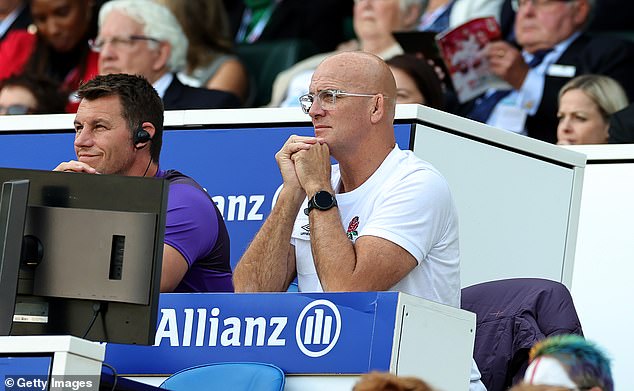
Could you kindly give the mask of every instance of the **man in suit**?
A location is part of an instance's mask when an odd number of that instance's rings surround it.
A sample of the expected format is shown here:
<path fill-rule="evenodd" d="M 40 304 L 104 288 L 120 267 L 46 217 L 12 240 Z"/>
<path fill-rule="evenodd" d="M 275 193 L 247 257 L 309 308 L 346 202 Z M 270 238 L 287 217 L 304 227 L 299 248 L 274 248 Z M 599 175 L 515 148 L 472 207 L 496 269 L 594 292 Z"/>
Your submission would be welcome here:
<path fill-rule="evenodd" d="M 167 8 L 151 0 L 113 0 L 104 4 L 99 13 L 99 33 L 91 47 L 100 53 L 99 74 L 123 73 L 143 75 L 153 85 L 163 100 L 165 110 L 236 108 L 241 106 L 239 99 L 232 94 L 223 91 L 189 87 L 180 82 L 175 73 L 185 66 L 188 41 L 179 23 Z"/>
<path fill-rule="evenodd" d="M 23 0 L 0 0 L 0 42 L 13 30 L 26 30 L 31 23 L 30 11 L 27 2 Z"/>
<path fill-rule="evenodd" d="M 613 114 L 610 119 L 609 138 L 609 143 L 634 143 L 634 102 L 625 108 Z"/>
<path fill-rule="evenodd" d="M 634 77 L 630 74 L 634 66 L 634 43 L 589 36 L 582 32 L 588 23 L 596 0 L 513 0 L 516 11 L 514 33 L 519 49 L 504 41 L 493 42 L 484 49 L 490 64 L 492 72 L 507 82 L 511 88 L 506 90 L 491 90 L 462 106 L 457 113 L 467 117 L 551 143 L 556 143 L 558 92 L 565 83 L 577 75 L 592 73 L 610 76 L 620 82 L 630 97 L 634 97 Z"/>

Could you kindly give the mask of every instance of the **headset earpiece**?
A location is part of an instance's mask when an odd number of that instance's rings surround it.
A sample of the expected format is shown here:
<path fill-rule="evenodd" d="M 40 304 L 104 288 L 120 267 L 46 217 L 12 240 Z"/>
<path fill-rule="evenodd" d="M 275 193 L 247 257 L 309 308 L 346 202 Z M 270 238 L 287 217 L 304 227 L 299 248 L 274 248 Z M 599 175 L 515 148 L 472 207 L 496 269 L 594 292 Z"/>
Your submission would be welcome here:
<path fill-rule="evenodd" d="M 144 145 L 140 146 L 137 144 L 146 143 L 151 140 L 151 137 L 149 133 L 141 127 L 134 133 L 133 139 L 133 143 L 135 147 L 135 148 L 140 149 L 146 146 Z"/>

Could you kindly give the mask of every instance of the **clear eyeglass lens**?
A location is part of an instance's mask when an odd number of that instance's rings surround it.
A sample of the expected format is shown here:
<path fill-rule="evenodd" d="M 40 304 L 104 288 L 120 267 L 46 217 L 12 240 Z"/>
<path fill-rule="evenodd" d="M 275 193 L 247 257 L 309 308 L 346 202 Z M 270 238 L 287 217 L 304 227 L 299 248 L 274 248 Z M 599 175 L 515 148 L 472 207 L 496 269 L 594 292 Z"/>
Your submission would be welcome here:
<path fill-rule="evenodd" d="M 333 91 L 329 90 L 321 90 L 317 96 L 320 106 L 325 110 L 333 110 L 336 102 L 336 95 Z"/>

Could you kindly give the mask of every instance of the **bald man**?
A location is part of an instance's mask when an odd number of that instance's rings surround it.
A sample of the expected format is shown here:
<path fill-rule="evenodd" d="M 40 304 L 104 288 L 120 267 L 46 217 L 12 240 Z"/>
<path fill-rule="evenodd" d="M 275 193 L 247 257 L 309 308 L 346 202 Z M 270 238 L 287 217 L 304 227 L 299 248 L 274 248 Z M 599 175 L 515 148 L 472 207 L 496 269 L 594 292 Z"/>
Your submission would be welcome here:
<path fill-rule="evenodd" d="M 236 291 L 249 292 L 285 291 L 296 276 L 300 292 L 340 291 L 374 291 L 395 290 L 456 307 L 460 306 L 459 252 L 457 215 L 447 182 L 436 169 L 407 150 L 402 150 L 396 145 L 393 126 L 395 107 L 396 85 L 390 69 L 380 58 L 366 52 L 344 52 L 327 58 L 316 68 L 308 93 L 300 98 L 301 107 L 312 119 L 316 137 L 291 136 L 275 156 L 283 178 L 283 186 L 274 208 L 235 269 L 234 284 Z M 474 363 L 471 390 L 484 390 Z M 331 167 L 330 156 L 340 163 Z"/>
<path fill-rule="evenodd" d="M 442 303 L 459 306 L 460 281 L 459 274 L 458 227 L 456 213 L 446 181 L 431 165 L 418 159 L 411 151 L 403 151 L 396 145 L 393 126 L 396 86 L 390 69 L 380 58 L 364 52 L 345 52 L 328 58 L 321 63 L 312 77 L 309 93 L 301 98 L 302 108 L 311 116 L 316 137 L 291 136 L 276 155 L 284 184 L 272 212 L 236 267 L 234 279 L 236 291 L 285 291 L 297 275 L 300 291 L 368 291 L 399 290 Z M 330 156 L 334 157 L 340 164 L 330 167 Z"/>

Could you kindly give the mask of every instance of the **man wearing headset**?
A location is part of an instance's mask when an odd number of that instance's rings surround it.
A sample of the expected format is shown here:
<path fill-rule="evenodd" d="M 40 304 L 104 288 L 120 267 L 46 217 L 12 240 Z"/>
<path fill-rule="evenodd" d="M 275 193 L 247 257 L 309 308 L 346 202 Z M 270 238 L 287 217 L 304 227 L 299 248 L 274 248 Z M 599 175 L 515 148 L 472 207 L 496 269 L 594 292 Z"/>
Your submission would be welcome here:
<path fill-rule="evenodd" d="M 74 122 L 76 134 L 74 144 L 77 160 L 60 163 L 54 171 L 68 171 L 95 174 L 108 174 L 165 178 L 170 182 L 166 220 L 161 286 L 161 292 L 190 292 L 233 291 L 230 263 L 229 237 L 222 217 L 209 195 L 192 179 L 174 170 L 160 170 L 159 165 L 163 126 L 163 102 L 150 83 L 142 77 L 123 74 L 111 74 L 97 77 L 80 87 L 77 94 L 81 100 Z"/>

